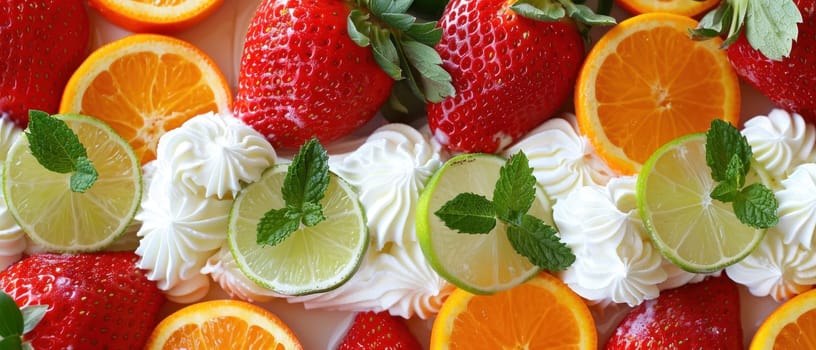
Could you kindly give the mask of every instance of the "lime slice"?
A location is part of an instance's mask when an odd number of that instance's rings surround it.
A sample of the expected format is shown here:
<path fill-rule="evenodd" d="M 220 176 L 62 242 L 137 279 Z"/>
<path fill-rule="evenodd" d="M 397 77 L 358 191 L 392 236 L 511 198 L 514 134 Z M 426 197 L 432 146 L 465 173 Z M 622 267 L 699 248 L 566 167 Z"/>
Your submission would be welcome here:
<path fill-rule="evenodd" d="M 88 157 L 98 172 L 98 179 L 89 190 L 83 193 L 70 191 L 70 173 L 64 174 L 50 171 L 43 167 L 30 152 L 28 138 L 24 133 L 9 149 L 3 172 L 3 189 L 9 210 L 15 219 L 32 240 L 49 250 L 68 252 L 97 251 L 111 243 L 127 229 L 139 207 L 142 191 L 141 168 L 133 150 L 129 144 L 104 122 L 91 117 L 75 114 L 62 114 L 54 116 L 65 121 L 86 148 Z"/>
<path fill-rule="evenodd" d="M 263 287 L 284 295 L 302 295 L 334 289 L 348 280 L 358 268 L 368 245 L 368 234 L 364 212 L 351 186 L 333 173 L 329 173 L 329 185 L 322 203 L 325 220 L 310 228 L 303 225 L 284 241 L 274 246 L 261 246 L 256 243 L 257 224 L 266 212 L 272 209 L 279 209 L 285 206 L 281 190 L 288 169 L 286 165 L 278 165 L 266 171 L 258 181 L 249 185 L 238 194 L 231 209 L 227 236 L 230 249 L 239 267 L 248 278 Z"/>
<path fill-rule="evenodd" d="M 507 238 L 505 224 L 499 221 L 494 229 L 488 234 L 463 234 L 449 228 L 434 214 L 446 203 L 461 193 L 469 192 L 491 198 L 500 170 L 507 160 L 494 155 L 482 154 L 464 154 L 452 158 L 443 165 L 429 181 L 420 197 L 417 210 L 417 236 L 423 252 L 432 267 L 444 278 L 458 287 L 476 294 L 490 294 L 517 286 L 537 274 L 541 270 L 525 257 L 517 253 Z M 536 188 L 536 200 L 528 213 L 552 225 L 551 202 L 541 188 Z"/>
<path fill-rule="evenodd" d="M 639 212 L 654 243 L 664 256 L 683 269 L 692 272 L 704 273 L 717 271 L 742 259 L 755 249 L 763 238 L 766 230 L 750 227 L 740 222 L 733 212 L 732 205 L 711 198 L 710 193 L 716 186 L 706 162 L 705 146 L 706 134 L 696 133 L 673 140 L 657 150 L 644 165 L 638 177 L 636 190 Z M 761 182 L 768 185 L 767 175 L 755 165 L 746 178 L 746 184 Z"/>

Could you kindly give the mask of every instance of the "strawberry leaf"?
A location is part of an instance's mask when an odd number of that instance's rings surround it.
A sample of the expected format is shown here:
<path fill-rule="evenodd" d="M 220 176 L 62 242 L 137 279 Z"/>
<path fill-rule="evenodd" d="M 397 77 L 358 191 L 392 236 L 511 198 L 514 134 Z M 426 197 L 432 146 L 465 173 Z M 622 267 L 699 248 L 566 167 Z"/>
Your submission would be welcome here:
<path fill-rule="evenodd" d="M 413 0 L 370 0 L 369 4 L 369 8 L 374 15 L 381 18 L 383 14 L 392 13 L 403 13 L 407 12 Z"/>
<path fill-rule="evenodd" d="M 436 27 L 436 22 L 426 22 L 424 23 L 414 23 L 406 30 L 406 34 L 411 38 L 427 46 L 435 46 L 440 40 L 443 32 Z"/>
<path fill-rule="evenodd" d="M 416 19 L 412 16 L 407 14 L 401 13 L 386 13 L 381 15 L 381 19 L 386 23 L 396 28 L 401 30 L 406 31 L 413 25 Z"/>
<path fill-rule="evenodd" d="M 19 308 L 11 296 L 1 291 L 0 292 L 0 339 L 2 339 L 16 335 L 23 335 L 24 327 L 23 315 Z"/>
<path fill-rule="evenodd" d="M 392 79 L 397 80 L 402 79 L 402 70 L 400 66 L 400 57 L 394 44 L 388 32 L 373 27 L 372 32 L 372 47 L 375 59 L 379 65 Z"/>
<path fill-rule="evenodd" d="M 22 334 L 26 334 L 32 330 L 43 318 L 47 312 L 49 306 L 45 305 L 31 305 L 22 307 L 20 310 L 22 314 L 24 325 Z"/>
<path fill-rule="evenodd" d="M 12 335 L 1 339 L 0 342 L 0 350 L 19 350 L 23 348 L 23 343 L 20 335 Z"/>
<path fill-rule="evenodd" d="M 520 15 L 524 17 L 541 21 L 555 21 L 564 18 L 566 15 L 566 11 L 562 5 L 554 1 L 526 0 L 521 0 L 512 5 L 511 9 Z"/>
<path fill-rule="evenodd" d="M 412 40 L 406 40 L 402 42 L 402 46 L 405 58 L 409 61 L 410 65 L 418 71 L 423 88 L 416 88 L 419 90 L 424 90 L 425 99 L 434 102 L 439 102 L 447 96 L 453 95 L 454 89 L 450 82 L 451 78 L 450 74 L 441 67 L 442 61 L 438 54 L 434 49 L 428 46 Z"/>
<path fill-rule="evenodd" d="M 745 33 L 749 43 L 769 58 L 773 60 L 780 60 L 789 54 L 792 48 L 792 44 L 798 35 L 797 24 L 802 22 L 802 16 L 793 0 L 751 0 L 748 7 L 749 11 L 745 20 Z"/>
<path fill-rule="evenodd" d="M 347 20 L 347 28 L 350 38 L 358 45 L 362 47 L 366 47 L 370 45 L 370 38 L 366 33 L 370 33 L 370 23 L 366 22 L 367 18 L 365 14 L 361 11 L 356 9 L 352 10 Z"/>

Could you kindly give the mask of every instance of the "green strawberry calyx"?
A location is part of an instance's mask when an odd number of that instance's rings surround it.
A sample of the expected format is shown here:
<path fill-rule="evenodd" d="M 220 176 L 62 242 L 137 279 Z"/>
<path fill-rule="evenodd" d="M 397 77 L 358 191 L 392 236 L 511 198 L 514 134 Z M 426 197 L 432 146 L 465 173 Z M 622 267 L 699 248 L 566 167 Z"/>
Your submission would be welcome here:
<path fill-rule="evenodd" d="M 23 341 L 23 335 L 32 330 L 43 318 L 47 311 L 47 305 L 38 305 L 26 306 L 19 308 L 11 296 L 0 290 L 0 350 L 8 350 L 31 349 L 31 345 L 27 342 Z"/>
<path fill-rule="evenodd" d="M 797 24 L 803 21 L 802 15 L 793 0 L 726 0 L 721 2 L 716 9 L 706 14 L 701 20 L 697 28 L 689 30 L 691 37 L 696 40 L 702 40 L 723 35 L 725 39 L 722 46 L 725 48 L 734 43 L 743 31 L 749 44 L 771 60 L 780 60 L 789 55 L 792 48 L 793 42 L 798 38 L 798 29 Z"/>
<path fill-rule="evenodd" d="M 542 21 L 558 21 L 568 17 L 577 23 L 579 30 L 585 38 L 588 38 L 588 31 L 593 26 L 606 26 L 616 24 L 616 20 L 612 17 L 608 16 L 608 6 L 606 1 L 599 1 L 599 10 L 597 14 L 593 10 L 584 4 L 577 4 L 570 0 L 519 0 L 509 7 L 520 15 L 526 18 Z"/>

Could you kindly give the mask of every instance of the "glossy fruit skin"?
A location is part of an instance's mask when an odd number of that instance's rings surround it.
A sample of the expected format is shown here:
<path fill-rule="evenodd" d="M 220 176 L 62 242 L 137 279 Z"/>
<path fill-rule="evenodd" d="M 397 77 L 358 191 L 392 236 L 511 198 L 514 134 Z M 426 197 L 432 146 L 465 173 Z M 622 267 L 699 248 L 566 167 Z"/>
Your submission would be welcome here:
<path fill-rule="evenodd" d="M 757 50 L 751 47 L 744 33 L 727 49 L 728 57 L 732 65 L 741 79 L 747 82 L 780 107 L 800 114 L 811 123 L 816 123 L 816 0 L 794 0 L 800 10 L 804 21 L 798 24 L 798 38 L 794 41 L 790 55 L 779 61 L 773 61 L 766 58 Z"/>
<path fill-rule="evenodd" d="M 260 6 L 249 27 L 242 58 L 235 104 L 235 115 L 267 137 L 275 148 L 297 149 L 312 137 L 317 137 L 324 145 L 350 133 L 372 119 L 389 95 L 393 81 L 377 64 L 369 47 L 360 47 L 352 41 L 347 33 L 347 18 L 351 8 L 349 3 L 337 0 L 265 0 Z"/>
<path fill-rule="evenodd" d="M 658 298 L 646 301 L 633 309 L 620 323 L 606 345 L 606 350 L 621 349 L 735 349 L 743 349 L 743 337 L 741 325 L 739 297 L 737 285 L 726 276 L 708 278 L 702 282 L 691 284 L 661 292 Z"/>
<path fill-rule="evenodd" d="M 403 319 L 391 315 L 386 312 L 375 313 L 373 312 L 363 312 L 356 315 L 350 328 L 337 349 L 338 350 L 421 350 L 422 348 L 416 339 L 410 332 Z"/>
<path fill-rule="evenodd" d="M 571 95 L 578 72 L 585 55 L 584 41 L 571 20 L 544 22 L 521 17 L 508 8 L 506 0 L 452 0 L 446 8 L 439 25 L 443 30 L 442 38 L 436 47 L 443 61 L 443 66 L 451 75 L 456 94 L 440 102 L 428 104 L 428 122 L 434 137 L 450 150 L 460 152 L 498 152 L 510 145 L 532 129 L 555 114 Z"/>
<path fill-rule="evenodd" d="M 0 51 L 4 55 L 0 62 L 0 115 L 7 113 L 19 127 L 26 127 L 28 122 L 28 110 L 33 109 L 42 110 L 52 114 L 58 112 L 59 105 L 65 85 L 74 71 L 82 62 L 89 52 L 90 36 L 90 21 L 82 0 L 0 0 Z"/>
<path fill-rule="evenodd" d="M 0 289 L 11 295 L 19 306 L 32 305 L 50 305 L 43 319 L 32 331 L 24 335 L 23 340 L 29 341 L 35 349 L 142 349 L 148 337 L 159 320 L 159 311 L 165 300 L 163 293 L 136 266 L 139 257 L 131 252 L 90 254 L 53 254 L 47 253 L 30 256 L 0 272 Z"/>

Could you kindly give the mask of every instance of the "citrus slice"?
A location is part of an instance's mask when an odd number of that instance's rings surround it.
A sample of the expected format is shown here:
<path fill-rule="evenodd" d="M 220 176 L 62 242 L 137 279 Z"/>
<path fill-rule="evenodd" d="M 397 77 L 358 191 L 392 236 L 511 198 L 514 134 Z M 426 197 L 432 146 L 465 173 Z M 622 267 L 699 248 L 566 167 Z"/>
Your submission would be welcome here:
<path fill-rule="evenodd" d="M 149 1 L 143 0 L 89 0 L 89 5 L 98 11 L 107 19 L 117 25 L 134 32 L 176 32 L 190 27 L 206 18 L 217 10 L 224 0 L 153 0 Z"/>
<path fill-rule="evenodd" d="M 189 305 L 175 312 L 160 322 L 149 337 L 145 350 L 174 349 L 189 349 L 206 350 L 237 349 L 251 350 L 272 349 L 283 350 L 302 349 L 301 344 L 289 327 L 276 316 L 263 308 L 246 302 L 235 300 L 214 300 Z"/>
<path fill-rule="evenodd" d="M 86 148 L 88 157 L 98 173 L 98 180 L 84 193 L 72 192 L 69 185 L 71 174 L 55 173 L 43 167 L 30 151 L 27 134 L 21 135 L 10 148 L 3 169 L 3 189 L 9 211 L 22 228 L 32 240 L 49 250 L 72 252 L 99 250 L 111 243 L 127 229 L 139 207 L 142 192 L 141 169 L 139 162 L 129 144 L 107 125 L 98 119 L 74 114 L 55 115 L 65 121 Z"/>
<path fill-rule="evenodd" d="M 694 17 L 704 13 L 718 5 L 721 0 L 662 0 L 658 1 L 652 0 L 616 0 L 616 3 L 631 13 L 636 14 L 655 12 L 665 12 L 690 17 Z"/>
<path fill-rule="evenodd" d="M 597 333 L 594 320 L 585 302 L 560 280 L 546 273 L 541 273 L 525 283 L 511 289 L 491 295 L 475 295 L 458 288 L 446 299 L 433 324 L 430 342 L 430 349 L 593 349 L 597 349 Z"/>
<path fill-rule="evenodd" d="M 816 290 L 812 290 L 792 298 L 773 311 L 770 315 L 759 327 L 750 345 L 750 350 L 777 349 L 816 349 Z"/>
<path fill-rule="evenodd" d="M 575 95 L 575 110 L 582 133 L 588 137 L 598 154 L 615 170 L 623 174 L 634 174 L 656 149 L 667 142 L 683 135 L 707 131 L 712 119 L 721 118 L 737 126 L 739 121 L 740 93 L 738 79 L 721 47 L 722 40 L 696 41 L 689 39 L 688 29 L 696 27 L 697 22 L 687 17 L 666 13 L 649 13 L 630 18 L 615 26 L 600 39 L 589 53 L 579 74 Z"/>
<path fill-rule="evenodd" d="M 329 173 L 329 186 L 321 203 L 325 220 L 312 227 L 302 226 L 282 242 L 273 246 L 261 246 L 256 243 L 257 224 L 267 211 L 286 207 L 281 191 L 287 171 L 287 165 L 277 165 L 265 172 L 260 180 L 244 188 L 235 199 L 230 213 L 227 236 L 230 249 L 239 267 L 248 278 L 263 287 L 284 295 L 301 295 L 334 289 L 348 280 L 359 267 L 368 244 L 368 234 L 364 212 L 352 187 L 333 173 Z"/>
<path fill-rule="evenodd" d="M 61 113 L 73 112 L 93 116 L 106 122 L 131 144 L 143 164 L 155 158 L 156 146 L 161 135 L 197 115 L 207 112 L 229 112 L 232 99 L 231 93 L 224 77 L 214 62 L 203 52 L 187 42 L 166 36 L 147 34 L 140 34 L 126 37 L 102 47 L 91 54 L 72 75 L 64 91 L 60 108 Z"/>
<path fill-rule="evenodd" d="M 731 203 L 725 203 L 711 198 L 710 194 L 716 185 L 706 161 L 706 134 L 694 133 L 671 141 L 656 151 L 643 167 L 637 179 L 636 193 L 639 213 L 654 243 L 664 256 L 683 269 L 692 272 L 714 272 L 741 260 L 757 247 L 765 234 L 765 230 L 752 228 L 742 223 L 735 215 Z M 768 185 L 767 176 L 754 165 L 746 177 L 746 184 L 761 182 Z"/>
<path fill-rule="evenodd" d="M 446 203 L 461 193 L 469 192 L 491 198 L 501 167 L 507 162 L 504 158 L 487 154 L 463 154 L 450 158 L 432 177 L 421 194 L 417 208 L 417 235 L 423 253 L 434 270 L 444 278 L 458 287 L 476 294 L 488 294 L 511 288 L 520 284 L 537 274 L 541 270 L 525 257 L 517 253 L 506 236 L 507 225 L 499 221 L 489 234 L 462 234 L 447 227 L 441 219 L 434 214 Z M 536 187 L 536 199 L 529 213 L 552 226 L 552 213 L 550 200 L 542 190 Z"/>

